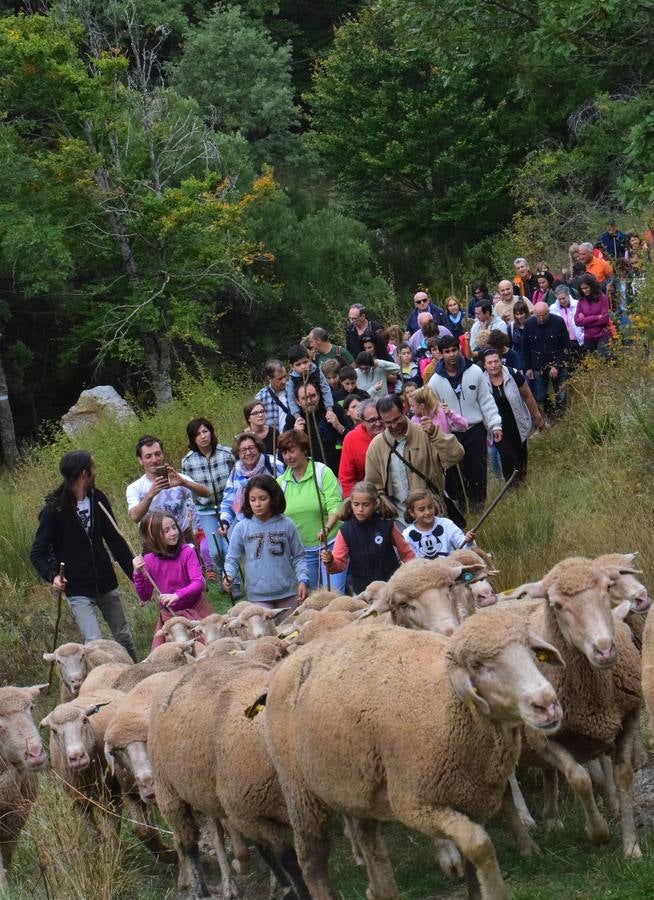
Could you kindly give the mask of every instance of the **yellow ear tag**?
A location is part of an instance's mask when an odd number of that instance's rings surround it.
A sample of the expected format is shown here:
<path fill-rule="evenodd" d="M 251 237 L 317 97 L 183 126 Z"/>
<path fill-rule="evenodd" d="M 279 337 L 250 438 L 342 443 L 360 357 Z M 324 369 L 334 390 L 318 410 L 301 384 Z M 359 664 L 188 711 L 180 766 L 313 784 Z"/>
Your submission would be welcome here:
<path fill-rule="evenodd" d="M 301 614 L 300 613 L 297 608 L 296 610 L 291 613 L 291 617 L 297 617 Z"/>
<path fill-rule="evenodd" d="M 232 649 L 226 652 L 228 652 L 228 655 L 235 655 L 239 653 L 240 652 L 236 649 Z"/>
<path fill-rule="evenodd" d="M 299 631 L 297 629 L 293 631 L 286 635 L 286 639 L 291 639 L 295 638 L 299 635 Z"/>
<path fill-rule="evenodd" d="M 471 698 L 467 697 L 465 702 L 469 709 L 471 713 L 475 713 L 476 712 L 476 708 L 474 702 Z"/>
<path fill-rule="evenodd" d="M 367 617 L 377 617 L 378 615 L 378 611 L 375 609 L 371 609 L 367 614 L 366 618 Z"/>
<path fill-rule="evenodd" d="M 543 650 L 536 652 L 536 657 L 538 661 L 544 662 L 548 662 L 550 658 L 550 654 Z"/>
<path fill-rule="evenodd" d="M 257 715 L 265 708 L 263 704 L 259 703 L 254 703 L 246 708 L 244 711 L 245 716 L 249 719 L 253 719 Z"/>

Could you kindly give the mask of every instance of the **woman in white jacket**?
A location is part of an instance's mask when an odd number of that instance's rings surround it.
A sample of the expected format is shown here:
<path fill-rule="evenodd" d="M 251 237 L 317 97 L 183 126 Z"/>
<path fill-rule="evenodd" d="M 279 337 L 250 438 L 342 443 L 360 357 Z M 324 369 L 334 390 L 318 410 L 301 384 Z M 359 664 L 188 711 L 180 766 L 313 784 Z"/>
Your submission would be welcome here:
<path fill-rule="evenodd" d="M 539 409 L 522 373 L 503 365 L 500 353 L 490 349 L 484 356 L 484 377 L 491 390 L 502 420 L 502 438 L 496 445 L 499 451 L 504 479 L 508 480 L 514 470 L 519 471 L 514 484 L 525 478 L 527 467 L 527 440 L 532 427 L 539 428 L 543 427 L 543 419 Z"/>

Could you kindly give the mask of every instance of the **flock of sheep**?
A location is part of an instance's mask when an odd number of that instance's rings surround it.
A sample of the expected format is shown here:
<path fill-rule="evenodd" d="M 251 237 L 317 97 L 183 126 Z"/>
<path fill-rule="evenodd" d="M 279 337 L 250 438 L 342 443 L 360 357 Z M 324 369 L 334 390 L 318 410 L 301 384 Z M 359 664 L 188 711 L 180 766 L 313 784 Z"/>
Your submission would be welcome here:
<path fill-rule="evenodd" d="M 163 862 L 178 864 L 178 885 L 196 899 L 210 896 L 199 855 L 199 823 L 206 820 L 220 870 L 223 899 L 239 897 L 235 873 L 245 872 L 252 844 L 271 869 L 271 888 L 297 900 L 334 898 L 328 872 L 330 818 L 340 815 L 357 863 L 366 866 L 369 900 L 388 900 L 399 896 L 381 824 L 395 820 L 430 837 L 444 872 L 466 876 L 470 897 L 498 900 L 508 895 L 485 823 L 500 810 L 522 856 L 539 849 L 529 832 L 534 823 L 515 776 L 525 766 L 543 771 L 543 827 L 559 827 L 557 776 L 561 773 L 582 805 L 588 838 L 597 845 L 610 838 L 605 814 L 618 817 L 625 857 L 641 856 L 633 817 L 632 771 L 646 759 L 639 728 L 642 697 L 654 712 L 654 615 L 632 555 L 611 554 L 592 560 L 574 556 L 559 563 L 539 580 L 498 599 L 488 581 L 495 573 L 490 558 L 480 550 L 462 550 L 440 560 L 414 560 L 401 567 L 387 583 L 376 582 L 356 598 L 315 591 L 291 617 L 278 624 L 279 613 L 242 601 L 225 615 L 214 614 L 197 623 L 175 617 L 164 623 L 165 643 L 136 665 L 114 641 L 64 644 L 43 658 L 57 662 L 62 700 L 39 724 L 49 729 L 51 766 L 92 829 L 117 830 L 124 809 L 138 838 Z M 0 688 L 0 892 L 47 757 L 31 713 L 42 686 Z M 157 806 L 174 836 L 174 851 L 163 843 L 153 814 Z"/>

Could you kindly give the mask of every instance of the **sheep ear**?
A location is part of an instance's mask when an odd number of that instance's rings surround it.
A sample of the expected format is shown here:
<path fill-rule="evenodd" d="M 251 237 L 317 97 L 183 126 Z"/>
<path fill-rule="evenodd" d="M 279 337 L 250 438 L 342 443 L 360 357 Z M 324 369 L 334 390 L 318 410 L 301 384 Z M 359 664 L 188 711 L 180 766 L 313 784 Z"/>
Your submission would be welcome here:
<path fill-rule="evenodd" d="M 46 693 L 49 688 L 49 684 L 47 683 L 30 686 L 28 689 L 30 691 L 32 698 L 36 699 L 41 693 Z"/>
<path fill-rule="evenodd" d="M 529 633 L 529 646 L 538 661 L 552 665 L 561 666 L 566 666 L 558 650 L 538 635 L 530 630 Z"/>
<path fill-rule="evenodd" d="M 50 726 L 50 714 L 49 714 L 43 718 L 40 722 L 39 724 L 39 728 L 48 727 Z"/>
<path fill-rule="evenodd" d="M 99 702 L 101 703 L 94 704 L 88 707 L 84 710 L 84 715 L 90 717 L 98 713 L 102 707 L 109 705 L 111 701 Z"/>
<path fill-rule="evenodd" d="M 526 596 L 535 599 L 544 599 L 547 595 L 547 591 L 543 586 L 541 581 L 537 582 L 525 583 L 514 589 L 503 593 L 504 599 L 515 599 Z"/>
<path fill-rule="evenodd" d="M 485 715 L 490 715 L 490 708 L 487 702 L 478 692 L 476 688 L 473 684 L 469 672 L 463 666 L 457 665 L 450 669 L 449 676 L 455 692 L 458 697 L 467 705 L 471 712 L 478 711 Z"/>
<path fill-rule="evenodd" d="M 380 590 L 375 600 L 365 609 L 355 613 L 355 620 L 367 618 L 373 616 L 373 617 L 391 611 L 389 591 L 387 590 Z"/>
<path fill-rule="evenodd" d="M 166 635 L 162 627 L 157 632 L 156 631 L 154 637 L 166 637 Z"/>
<path fill-rule="evenodd" d="M 289 612 L 291 608 L 279 608 L 281 609 L 268 610 L 266 614 L 266 618 L 271 619 L 276 619 L 280 615 L 285 612 Z"/>
<path fill-rule="evenodd" d="M 104 752 L 107 763 L 112 776 L 115 775 L 115 759 L 112 753 L 109 745 L 105 742 L 104 748 Z"/>
<path fill-rule="evenodd" d="M 245 708 L 244 715 L 250 720 L 255 718 L 265 707 L 267 699 L 267 691 L 258 697 L 252 704 Z"/>
<path fill-rule="evenodd" d="M 52 662 L 56 661 L 56 653 L 43 652 L 42 657 L 43 659 L 48 662 Z"/>
<path fill-rule="evenodd" d="M 613 616 L 616 621 L 624 621 L 631 610 L 631 603 L 629 600 L 625 600 L 616 607 L 611 610 Z"/>

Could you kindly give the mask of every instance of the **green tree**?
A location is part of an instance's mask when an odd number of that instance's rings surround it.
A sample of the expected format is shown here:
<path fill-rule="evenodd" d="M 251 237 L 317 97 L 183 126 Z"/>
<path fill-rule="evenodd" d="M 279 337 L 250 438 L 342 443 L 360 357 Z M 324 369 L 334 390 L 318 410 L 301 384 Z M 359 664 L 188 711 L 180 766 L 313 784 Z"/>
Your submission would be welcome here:
<path fill-rule="evenodd" d="M 422 43 L 419 35 L 408 35 L 395 18 L 391 0 L 380 0 L 362 11 L 358 21 L 348 21 L 338 30 L 332 50 L 317 70 L 311 99 L 313 132 L 312 139 L 355 211 L 370 224 L 391 229 L 412 240 L 424 235 L 449 242 L 485 233 L 507 212 L 507 187 L 512 173 L 508 160 L 512 140 L 502 126 L 502 104 L 488 103 L 480 72 L 451 70 L 439 57 L 436 46 Z"/>
<path fill-rule="evenodd" d="M 0 138 L 13 179 L 4 179 L 0 187 L 1 259 L 27 296 L 56 291 L 65 295 L 71 329 L 66 348 L 70 360 L 92 342 L 100 361 L 109 355 L 147 368 L 157 402 L 170 400 L 172 360 L 175 345 L 210 345 L 216 322 L 235 297 L 254 290 L 257 264 L 267 256 L 248 234 L 243 221 L 247 208 L 276 192 L 270 173 L 253 182 L 245 151 L 236 154 L 234 138 L 226 137 L 227 156 L 236 167 L 226 171 L 219 143 L 198 117 L 195 105 L 152 83 L 152 56 L 140 42 L 141 31 L 135 26 L 130 33 L 132 70 L 121 50 L 80 58 L 77 47 L 84 34 L 69 21 L 65 33 L 50 17 L 20 16 L 0 19 L 0 104 L 6 112 Z"/>
<path fill-rule="evenodd" d="M 240 133 L 247 141 L 255 158 L 260 162 L 279 160 L 289 153 L 294 143 L 293 130 L 297 123 L 297 112 L 294 105 L 290 71 L 291 52 L 288 46 L 276 46 L 263 25 L 248 18 L 239 7 L 218 6 L 204 21 L 189 30 L 179 62 L 172 68 L 171 83 L 182 94 L 196 100 L 204 116 L 221 132 Z"/>

